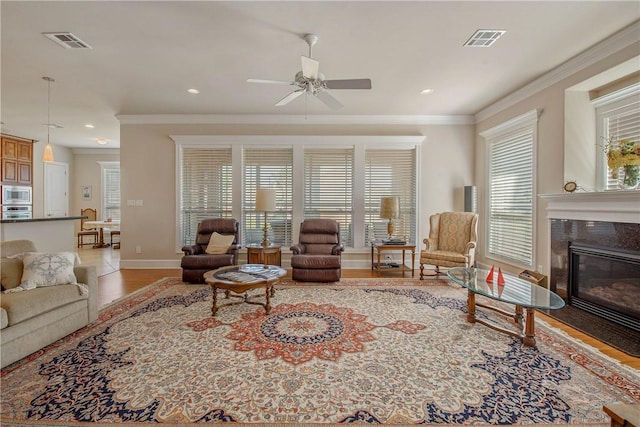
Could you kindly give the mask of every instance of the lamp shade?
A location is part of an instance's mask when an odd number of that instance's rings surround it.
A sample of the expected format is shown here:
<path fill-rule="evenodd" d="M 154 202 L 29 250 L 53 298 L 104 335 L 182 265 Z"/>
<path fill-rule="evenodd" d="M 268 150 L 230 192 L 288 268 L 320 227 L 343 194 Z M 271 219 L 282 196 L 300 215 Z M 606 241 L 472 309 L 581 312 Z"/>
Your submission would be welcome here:
<path fill-rule="evenodd" d="M 53 162 L 54 160 L 54 156 L 52 148 L 52 145 L 49 143 L 47 143 L 44 148 L 42 160 L 44 162 Z"/>
<path fill-rule="evenodd" d="M 386 219 L 399 218 L 399 198 L 395 196 L 391 196 L 389 197 L 382 197 L 380 204 L 380 217 Z"/>
<path fill-rule="evenodd" d="M 256 211 L 272 212 L 276 210 L 276 189 L 261 188 L 257 189 L 256 196 L 256 203 L 255 207 Z"/>

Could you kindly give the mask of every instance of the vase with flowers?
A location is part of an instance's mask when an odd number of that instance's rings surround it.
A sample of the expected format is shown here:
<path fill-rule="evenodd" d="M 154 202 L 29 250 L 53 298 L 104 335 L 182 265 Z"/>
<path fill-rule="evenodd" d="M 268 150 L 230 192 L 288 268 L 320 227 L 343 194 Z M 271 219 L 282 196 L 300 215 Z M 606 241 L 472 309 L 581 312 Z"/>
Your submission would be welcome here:
<path fill-rule="evenodd" d="M 635 142 L 628 139 L 624 139 L 615 142 L 609 141 L 606 145 L 607 164 L 612 179 L 617 179 L 620 188 L 625 189 L 636 189 L 640 183 L 640 142 Z"/>

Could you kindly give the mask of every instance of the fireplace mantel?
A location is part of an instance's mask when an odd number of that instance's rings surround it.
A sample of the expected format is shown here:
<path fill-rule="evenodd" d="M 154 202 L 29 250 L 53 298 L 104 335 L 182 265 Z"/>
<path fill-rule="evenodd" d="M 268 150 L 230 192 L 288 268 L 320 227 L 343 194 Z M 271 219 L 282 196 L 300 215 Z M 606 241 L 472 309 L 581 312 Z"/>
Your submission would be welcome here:
<path fill-rule="evenodd" d="M 605 192 L 592 192 L 549 194 L 542 194 L 538 196 L 547 202 L 547 219 L 568 219 L 594 221 L 629 223 L 640 223 L 640 191 L 607 191 Z"/>

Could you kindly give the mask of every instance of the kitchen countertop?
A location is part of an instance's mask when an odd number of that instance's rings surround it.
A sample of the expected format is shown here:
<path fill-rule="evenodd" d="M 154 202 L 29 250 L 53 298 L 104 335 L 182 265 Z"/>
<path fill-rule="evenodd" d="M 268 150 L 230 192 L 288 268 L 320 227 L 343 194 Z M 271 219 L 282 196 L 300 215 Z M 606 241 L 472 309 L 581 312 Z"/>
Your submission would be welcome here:
<path fill-rule="evenodd" d="M 76 220 L 80 219 L 87 218 L 86 216 L 68 216 L 66 217 L 44 217 L 40 218 L 22 219 L 1 219 L 0 224 L 15 223 L 37 222 L 52 221 Z"/>

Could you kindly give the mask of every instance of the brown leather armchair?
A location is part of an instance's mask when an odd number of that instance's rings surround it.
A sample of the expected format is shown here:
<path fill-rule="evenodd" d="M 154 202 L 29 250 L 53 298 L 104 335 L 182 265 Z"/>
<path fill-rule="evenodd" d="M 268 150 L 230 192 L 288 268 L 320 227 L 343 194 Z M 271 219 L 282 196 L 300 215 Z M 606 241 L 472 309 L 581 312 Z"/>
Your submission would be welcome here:
<path fill-rule="evenodd" d="M 344 247 L 340 241 L 340 233 L 338 221 L 330 219 L 315 218 L 304 220 L 301 225 L 299 235 L 299 243 L 291 247 L 292 252 L 291 263 L 293 280 L 300 281 L 327 282 L 339 281 L 341 276 L 341 257 Z"/>
<path fill-rule="evenodd" d="M 231 219 L 215 218 L 217 219 L 206 219 L 201 221 L 198 226 L 195 244 L 181 247 L 184 255 L 181 261 L 182 275 L 182 281 L 192 283 L 204 283 L 203 276 L 205 272 L 225 266 L 236 265 L 238 261 L 238 251 L 241 247 L 238 243 L 238 237 L 239 225 L 237 220 Z M 229 247 L 226 253 L 218 254 L 210 254 L 205 251 L 214 232 L 224 235 L 234 235 L 233 243 Z"/>

